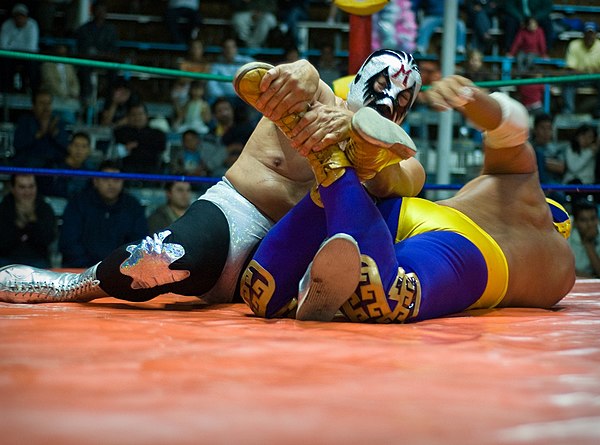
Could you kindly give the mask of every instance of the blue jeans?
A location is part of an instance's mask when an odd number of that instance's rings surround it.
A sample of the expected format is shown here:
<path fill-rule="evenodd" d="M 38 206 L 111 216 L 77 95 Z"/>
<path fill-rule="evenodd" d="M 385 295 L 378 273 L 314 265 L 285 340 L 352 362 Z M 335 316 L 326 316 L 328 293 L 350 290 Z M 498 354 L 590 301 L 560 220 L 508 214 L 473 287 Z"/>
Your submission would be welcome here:
<path fill-rule="evenodd" d="M 423 53 L 427 53 L 430 40 L 436 28 L 443 26 L 443 17 L 435 16 L 428 16 L 423 18 L 423 19 L 419 26 L 417 40 L 417 51 Z M 466 28 L 464 22 L 461 20 L 457 20 L 456 39 L 456 46 L 457 52 L 465 53 L 466 48 Z"/>

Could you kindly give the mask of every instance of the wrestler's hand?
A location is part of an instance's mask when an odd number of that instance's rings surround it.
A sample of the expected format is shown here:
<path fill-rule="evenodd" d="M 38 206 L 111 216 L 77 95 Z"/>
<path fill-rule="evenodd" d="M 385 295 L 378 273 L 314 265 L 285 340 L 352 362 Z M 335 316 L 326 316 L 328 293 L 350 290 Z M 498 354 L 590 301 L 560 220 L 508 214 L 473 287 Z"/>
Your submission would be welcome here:
<path fill-rule="evenodd" d="M 452 109 L 459 109 L 474 100 L 474 94 L 477 88 L 471 80 L 457 75 L 453 75 L 432 83 L 431 88 L 424 92 L 426 100 L 430 107 L 438 111 L 446 111 Z"/>
<path fill-rule="evenodd" d="M 311 151 L 319 151 L 327 147 L 348 139 L 350 137 L 349 130 L 353 112 L 343 107 L 327 105 L 315 102 L 296 125 L 291 132 L 291 145 L 301 154 L 305 156 Z"/>
<path fill-rule="evenodd" d="M 260 88 L 262 93 L 256 103 L 256 107 L 263 115 L 271 120 L 276 121 L 291 114 L 304 112 L 312 102 L 319 86 L 319 75 L 315 67 L 306 60 L 301 60 L 291 63 L 278 65 L 267 72 L 261 81 Z"/>

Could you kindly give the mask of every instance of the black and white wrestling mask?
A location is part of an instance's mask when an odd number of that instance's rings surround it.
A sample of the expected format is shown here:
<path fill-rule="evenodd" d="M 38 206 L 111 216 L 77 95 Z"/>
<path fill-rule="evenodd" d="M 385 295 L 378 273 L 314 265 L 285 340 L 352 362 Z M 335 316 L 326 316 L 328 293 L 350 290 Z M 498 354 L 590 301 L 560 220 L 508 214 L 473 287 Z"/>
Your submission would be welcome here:
<path fill-rule="evenodd" d="M 383 116 L 398 124 L 402 122 L 416 99 L 422 84 L 420 73 L 412 55 L 401 51 L 398 52 L 386 49 L 373 52 L 360 68 L 349 88 L 347 99 L 350 110 L 355 111 L 365 106 L 373 108 Z"/>

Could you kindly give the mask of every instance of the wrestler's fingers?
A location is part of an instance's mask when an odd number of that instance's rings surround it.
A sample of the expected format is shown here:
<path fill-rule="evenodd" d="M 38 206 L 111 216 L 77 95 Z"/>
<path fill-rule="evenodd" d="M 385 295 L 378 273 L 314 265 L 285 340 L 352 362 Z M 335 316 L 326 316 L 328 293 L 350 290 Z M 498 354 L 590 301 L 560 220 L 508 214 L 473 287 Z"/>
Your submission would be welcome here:
<path fill-rule="evenodd" d="M 273 81 L 279 77 L 279 68 L 276 66 L 267 71 L 267 72 L 262 78 L 260 83 L 259 88 L 262 93 L 266 92 L 269 87 Z"/>
<path fill-rule="evenodd" d="M 451 76 L 440 81 L 434 82 L 432 86 L 425 94 L 426 99 L 428 103 L 432 108 L 443 111 L 452 108 L 459 108 L 474 100 L 474 84 L 469 80 L 460 76 Z"/>

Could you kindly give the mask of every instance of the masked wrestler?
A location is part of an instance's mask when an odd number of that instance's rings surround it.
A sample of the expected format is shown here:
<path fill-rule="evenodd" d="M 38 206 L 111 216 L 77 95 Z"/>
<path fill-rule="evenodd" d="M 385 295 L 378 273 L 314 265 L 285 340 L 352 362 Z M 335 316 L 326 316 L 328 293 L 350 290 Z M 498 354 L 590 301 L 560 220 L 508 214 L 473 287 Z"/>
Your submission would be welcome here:
<path fill-rule="evenodd" d="M 573 256 L 566 240 L 571 226 L 568 216 L 560 205 L 546 199 L 540 187 L 534 151 L 528 142 L 528 116 L 523 106 L 501 92 L 488 95 L 461 76 L 451 76 L 435 84 L 426 94 L 429 103 L 438 110 L 456 109 L 484 131 L 485 157 L 482 174 L 468 183 L 452 198 L 437 202 L 411 197 L 382 200 L 377 206 L 361 185 L 362 160 L 354 159 L 352 150 L 332 150 L 329 157 L 311 161 L 318 184 L 318 193 L 324 208 L 322 212 L 306 198 L 273 227 L 262 243 L 242 277 L 242 296 L 257 315 L 267 317 L 295 315 L 297 319 L 329 321 L 340 311 L 349 321 L 381 323 L 418 321 L 456 313 L 469 309 L 518 306 L 549 308 L 565 296 L 572 287 L 575 277 Z M 354 116 L 351 123 L 352 143 L 364 135 L 364 116 L 368 116 L 369 128 L 387 125 L 381 115 L 362 108 Z"/>
<path fill-rule="evenodd" d="M 224 178 L 197 200 L 184 215 L 166 229 L 139 242 L 120 247 L 98 264 L 81 273 L 58 273 L 22 265 L 13 265 L 0 269 L 0 300 L 19 303 L 74 301 L 81 302 L 107 296 L 133 301 L 145 301 L 163 293 L 200 296 L 208 303 L 224 303 L 232 301 L 240 273 L 252 250 L 274 224 L 305 196 L 315 182 L 309 163 L 298 153 L 342 143 L 349 138 L 349 123 L 353 113 L 319 78 L 316 69 L 304 59 L 298 62 L 271 67 L 261 77 L 258 108 L 267 118 L 261 120 L 237 161 L 227 172 Z M 404 196 L 419 193 L 424 181 L 423 167 L 413 158 L 399 163 L 400 158 L 412 155 L 415 148 L 401 146 L 393 141 L 399 135 L 392 134 L 385 145 L 373 150 L 374 156 L 387 166 L 376 175 L 370 174 L 364 177 L 364 186 L 375 196 Z M 406 79 L 401 71 L 417 71 L 412 58 L 390 54 L 397 68 L 389 71 L 389 97 L 379 97 L 378 102 L 394 102 L 396 90 L 412 89 L 418 91 L 416 85 L 418 74 Z M 277 127 L 288 131 L 290 118 L 294 120 L 296 141 L 293 146 Z M 405 189 L 406 181 L 398 180 L 415 170 L 417 179 L 412 191 Z M 388 147 L 402 147 L 400 155 L 387 156 Z M 253 81 L 240 74 L 238 88 Z M 301 130 L 310 125 L 319 129 L 309 135 Z M 374 57 L 380 71 L 387 62 Z M 394 108 L 408 110 L 409 104 Z"/>

